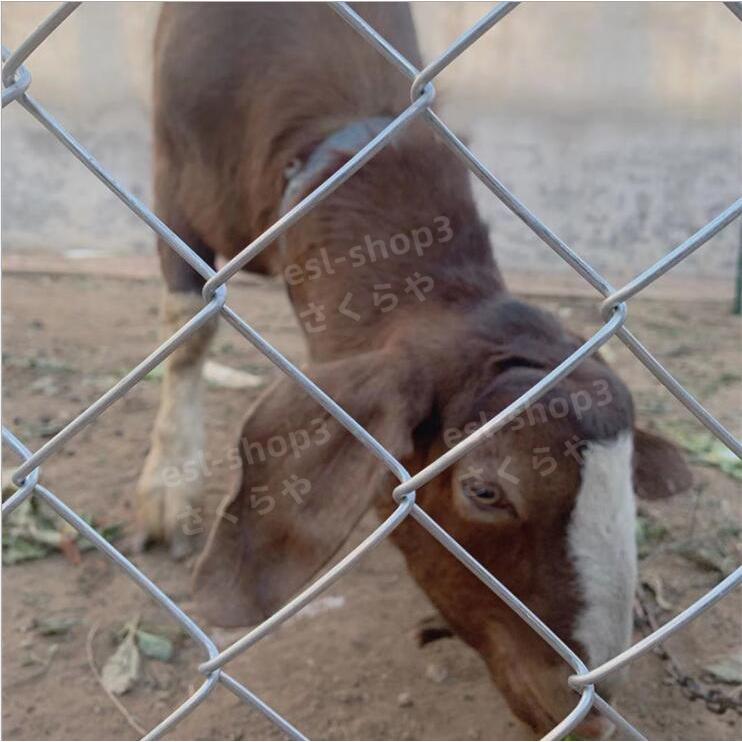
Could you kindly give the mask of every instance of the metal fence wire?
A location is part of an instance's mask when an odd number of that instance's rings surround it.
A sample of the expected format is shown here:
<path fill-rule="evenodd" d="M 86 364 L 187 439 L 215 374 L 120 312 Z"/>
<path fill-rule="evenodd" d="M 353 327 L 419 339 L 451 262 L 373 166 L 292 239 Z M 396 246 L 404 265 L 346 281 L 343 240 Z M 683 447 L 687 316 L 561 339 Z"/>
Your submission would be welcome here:
<path fill-rule="evenodd" d="M 592 670 L 561 639 L 415 503 L 416 491 L 528 407 L 612 337 L 616 335 L 649 370 L 707 429 L 741 458 L 742 446 L 663 366 L 625 326 L 629 300 L 691 254 L 742 213 L 742 198 L 618 290 L 556 235 L 508 189 L 447 126 L 430 108 L 436 93 L 432 80 L 478 39 L 513 10 L 518 3 L 502 1 L 422 70 L 417 69 L 346 3 L 329 4 L 359 35 L 411 80 L 411 104 L 357 154 L 217 272 L 207 265 L 161 220 L 121 185 L 28 92 L 32 77 L 23 63 L 81 3 L 63 3 L 12 52 L 2 47 L 2 107 L 14 102 L 33 116 L 129 208 L 207 280 L 203 290 L 204 307 L 166 341 L 33 454 L 6 428 L 1 429 L 3 440 L 23 460 L 12 479 L 19 489 L 1 506 L 5 516 L 31 495 L 42 499 L 161 605 L 205 651 L 205 661 L 198 667 L 206 679 L 196 691 L 146 735 L 145 739 L 160 738 L 208 697 L 218 683 L 261 712 L 291 739 L 307 739 L 296 727 L 227 672 L 228 663 L 303 608 L 383 540 L 404 518 L 412 517 L 481 580 L 551 646 L 573 670 L 568 682 L 575 693 L 575 707 L 544 739 L 558 739 L 570 733 L 593 707 L 614 723 L 623 739 L 646 739 L 595 691 L 595 683 L 641 656 L 689 623 L 735 588 L 742 580 L 741 566 L 677 616 L 639 642 Z M 431 464 L 413 476 L 359 424 L 227 305 L 227 280 L 380 151 L 398 131 L 417 118 L 425 119 L 482 183 L 603 297 L 600 311 L 605 322 L 589 340 L 525 394 Z M 220 653 L 213 640 L 167 595 L 82 518 L 40 482 L 40 465 L 134 386 L 214 315 L 219 315 L 307 392 L 392 471 L 400 483 L 390 494 L 398 504 L 392 515 L 358 546 L 272 616 Z M 742 2 L 725 4 L 742 21 Z"/>

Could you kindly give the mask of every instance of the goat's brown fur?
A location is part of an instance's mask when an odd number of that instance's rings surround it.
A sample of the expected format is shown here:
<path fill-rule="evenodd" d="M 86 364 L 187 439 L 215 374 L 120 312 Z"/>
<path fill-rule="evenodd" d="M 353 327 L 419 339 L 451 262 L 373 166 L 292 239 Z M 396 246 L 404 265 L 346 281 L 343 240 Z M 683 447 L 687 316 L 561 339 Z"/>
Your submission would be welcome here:
<path fill-rule="evenodd" d="M 322 332 L 304 325 L 310 360 L 306 373 L 414 474 L 446 452 L 448 431 L 470 430 L 515 400 L 582 343 L 552 317 L 509 296 L 494 259 L 488 233 L 478 217 L 465 167 L 424 123 L 414 122 L 363 168 L 288 231 L 282 244 L 269 247 L 246 268 L 283 276 L 298 319 L 319 306 L 325 307 Z M 324 4 L 164 4 L 155 45 L 155 187 L 158 211 L 212 265 L 216 254 L 229 259 L 279 218 L 289 165 L 306 160 L 331 134 L 359 120 L 394 116 L 409 105 L 409 82 Z M 278 379 L 249 411 L 241 437 L 242 474 L 228 498 L 197 567 L 196 592 L 214 621 L 237 625 L 263 620 L 306 584 L 333 556 L 372 502 L 383 519 L 392 512 L 394 479 L 383 465 L 290 379 Z M 634 427 L 630 393 L 599 357 L 587 360 L 543 399 L 569 398 L 601 381 L 611 401 L 582 415 L 573 404 L 563 417 L 536 425 L 512 423 L 417 492 L 417 503 L 580 653 L 585 651 L 573 637 L 575 616 L 583 601 L 565 535 L 581 480 L 580 462 L 566 457 L 547 478 L 537 473 L 530 452 L 577 435 L 585 441 L 608 441 Z M 393 534 L 411 573 L 457 634 L 479 652 L 516 713 L 542 733 L 576 702 L 566 683 L 567 668 L 538 636 L 409 517 Z M 465 465 L 482 468 L 491 479 L 506 459 L 520 482 L 518 491 L 497 489 L 500 500 L 480 518 L 468 515 L 459 488 Z M 358 10 L 386 38 L 419 67 L 420 55 L 408 6 L 369 3 Z M 370 241 L 389 246 L 397 235 L 435 226 L 438 219 L 450 232 L 422 250 L 390 251 L 378 260 L 350 261 L 351 250 Z M 650 449 L 653 494 L 666 494 L 671 466 L 680 490 L 689 484 L 681 460 L 670 445 L 637 434 L 636 447 Z M 163 244 L 159 247 L 168 291 L 196 293 L 204 282 Z M 286 439 L 309 426 L 317 420 L 324 438 L 296 454 L 254 456 L 276 436 Z M 295 497 L 278 494 L 290 479 L 305 479 L 311 487 Z M 356 152 L 340 150 L 329 170 L 316 174 L 314 186 Z M 429 278 L 429 291 L 417 295 L 406 282 L 415 275 Z M 255 504 L 256 492 L 270 492 L 274 505 L 262 515 Z M 387 290 L 397 297 L 392 311 L 378 298 Z M 639 476 L 648 474 L 647 457 L 637 454 Z M 310 260 L 323 267 L 310 273 Z"/>

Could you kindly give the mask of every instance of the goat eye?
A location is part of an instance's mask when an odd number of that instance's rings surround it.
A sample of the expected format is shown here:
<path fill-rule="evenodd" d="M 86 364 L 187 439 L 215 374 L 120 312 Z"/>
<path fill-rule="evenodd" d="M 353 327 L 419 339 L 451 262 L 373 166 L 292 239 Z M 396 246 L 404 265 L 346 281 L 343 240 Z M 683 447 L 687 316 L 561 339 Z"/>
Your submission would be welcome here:
<path fill-rule="evenodd" d="M 465 486 L 466 493 L 470 498 L 474 499 L 483 504 L 494 505 L 498 504 L 503 499 L 503 493 L 496 487 L 489 486 L 472 482 L 468 482 Z"/>
<path fill-rule="evenodd" d="M 516 519 L 520 517 L 505 491 L 496 484 L 483 483 L 469 480 L 462 482 L 462 491 L 473 507 L 481 511 L 491 514 L 504 514 Z"/>

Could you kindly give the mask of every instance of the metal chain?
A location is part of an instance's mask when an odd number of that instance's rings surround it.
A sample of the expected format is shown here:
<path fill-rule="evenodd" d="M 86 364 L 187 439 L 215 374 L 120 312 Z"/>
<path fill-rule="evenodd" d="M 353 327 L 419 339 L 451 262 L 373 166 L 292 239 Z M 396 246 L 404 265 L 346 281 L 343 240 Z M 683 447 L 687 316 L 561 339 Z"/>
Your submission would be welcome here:
<path fill-rule="evenodd" d="M 718 688 L 712 687 L 696 679 L 682 670 L 678 662 L 667 647 L 663 644 L 658 644 L 653 650 L 663 663 L 666 673 L 679 688 L 685 697 L 691 701 L 701 700 L 709 712 L 717 714 L 723 714 L 728 710 L 734 711 L 742 716 L 742 690 L 737 692 L 736 696 L 725 693 Z M 642 621 L 644 627 L 649 629 L 645 636 L 657 631 L 659 627 L 654 609 L 650 604 L 647 591 L 640 587 L 638 594 L 638 600 L 643 612 Z"/>

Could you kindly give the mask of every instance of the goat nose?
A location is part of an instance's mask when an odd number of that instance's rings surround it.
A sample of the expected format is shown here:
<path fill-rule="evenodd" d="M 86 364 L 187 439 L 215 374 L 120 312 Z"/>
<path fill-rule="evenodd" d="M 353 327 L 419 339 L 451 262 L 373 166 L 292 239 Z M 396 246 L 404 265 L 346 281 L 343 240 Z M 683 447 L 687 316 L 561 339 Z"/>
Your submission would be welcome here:
<path fill-rule="evenodd" d="M 591 711 L 585 719 L 575 730 L 576 735 L 582 739 L 591 740 L 606 740 L 611 736 L 615 728 L 614 724 L 596 711 Z"/>

